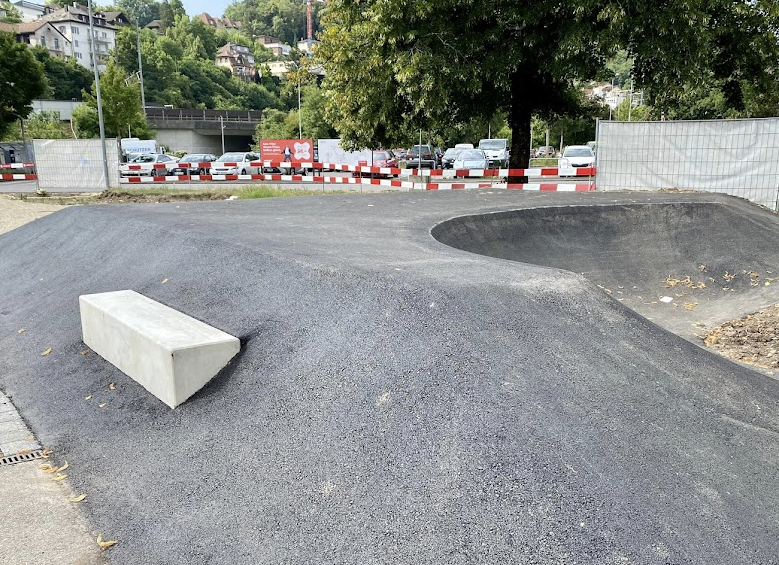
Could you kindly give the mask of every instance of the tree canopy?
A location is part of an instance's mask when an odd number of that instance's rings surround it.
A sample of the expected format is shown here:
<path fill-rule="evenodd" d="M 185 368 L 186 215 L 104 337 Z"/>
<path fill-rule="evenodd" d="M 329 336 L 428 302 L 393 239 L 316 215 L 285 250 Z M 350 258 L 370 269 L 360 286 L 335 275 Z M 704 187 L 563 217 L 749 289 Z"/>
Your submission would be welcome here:
<path fill-rule="evenodd" d="M 307 37 L 306 1 L 302 0 L 238 0 L 233 2 L 225 9 L 224 14 L 232 20 L 240 21 L 245 32 L 251 35 L 267 35 L 279 38 L 284 42 L 291 45 Z M 312 26 L 315 34 L 319 30 L 319 26 L 322 4 L 318 2 L 312 2 Z"/>
<path fill-rule="evenodd" d="M 0 22 L 7 23 L 18 23 L 22 22 L 21 14 L 17 8 L 8 1 L 0 1 L 0 10 L 4 13 L 4 17 L 0 17 Z"/>
<path fill-rule="evenodd" d="M 332 1 L 328 3 L 318 56 L 328 71 L 324 85 L 329 91 L 328 114 L 350 147 L 390 146 L 410 140 L 419 127 L 432 132 L 479 117 L 486 119 L 503 110 L 513 131 L 511 166 L 527 167 L 531 115 L 552 118 L 580 110 L 580 82 L 604 76 L 606 65 L 622 47 L 633 62 L 632 73 L 635 83 L 651 92 L 657 107 L 673 103 L 670 94 L 682 83 L 710 75 L 725 82 L 723 94 L 730 105 L 743 104 L 745 89 L 754 88 L 763 94 L 777 87 L 776 7 L 772 0 L 737 2 L 726 0 L 663 0 L 649 4 L 641 0 L 587 0 L 519 2 L 496 0 L 441 0 L 434 4 L 405 0 Z"/>
<path fill-rule="evenodd" d="M 17 43 L 13 34 L 0 31 L 0 51 L 3 55 L 0 59 L 0 87 L 0 137 L 3 137 L 11 124 L 28 116 L 32 110 L 30 104 L 32 100 L 44 94 L 47 88 L 42 66 L 36 59 L 25 44 Z"/>
<path fill-rule="evenodd" d="M 59 57 L 52 57 L 47 49 L 41 46 L 36 46 L 30 50 L 38 62 L 42 65 L 48 86 L 46 91 L 41 97 L 58 100 L 70 100 L 75 98 L 80 99 L 82 95 L 82 90 L 89 89 L 94 80 L 94 73 L 77 62 L 75 58 L 64 59 Z"/>

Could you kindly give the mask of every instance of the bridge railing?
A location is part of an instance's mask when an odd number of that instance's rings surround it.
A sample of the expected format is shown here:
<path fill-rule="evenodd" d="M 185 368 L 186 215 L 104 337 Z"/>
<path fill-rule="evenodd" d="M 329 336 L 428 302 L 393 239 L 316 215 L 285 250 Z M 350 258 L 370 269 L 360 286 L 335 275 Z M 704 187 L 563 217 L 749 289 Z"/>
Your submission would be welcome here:
<path fill-rule="evenodd" d="M 199 121 L 257 123 L 262 122 L 262 112 L 249 110 L 216 110 L 177 108 L 165 108 L 147 107 L 145 111 L 147 118 L 154 120 L 175 121 Z"/>

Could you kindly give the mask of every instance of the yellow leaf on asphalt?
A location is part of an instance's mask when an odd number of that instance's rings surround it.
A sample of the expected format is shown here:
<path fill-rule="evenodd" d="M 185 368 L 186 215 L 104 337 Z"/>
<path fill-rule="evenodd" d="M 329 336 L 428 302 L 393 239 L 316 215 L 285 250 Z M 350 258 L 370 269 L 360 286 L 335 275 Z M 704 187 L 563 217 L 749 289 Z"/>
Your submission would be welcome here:
<path fill-rule="evenodd" d="M 24 455 L 28 454 L 32 452 L 32 450 L 28 449 L 24 449 L 26 450 L 21 450 L 17 452 L 17 455 Z"/>
<path fill-rule="evenodd" d="M 85 397 L 85 400 L 88 401 L 92 399 L 92 395 Z"/>
<path fill-rule="evenodd" d="M 57 469 L 57 472 L 63 471 L 69 467 L 69 465 L 66 461 L 62 466 Z"/>
<path fill-rule="evenodd" d="M 162 280 L 161 284 L 165 284 L 170 280 L 166 278 Z"/>
<path fill-rule="evenodd" d="M 20 334 L 24 333 L 26 330 L 26 328 L 20 328 L 17 333 Z"/>
<path fill-rule="evenodd" d="M 58 471 L 58 467 L 49 465 L 48 468 L 43 470 L 45 473 L 50 474 L 54 473 Z"/>
<path fill-rule="evenodd" d="M 99 403 L 99 408 L 103 408 L 108 404 L 106 403 L 101 403 L 100 405 Z"/>
<path fill-rule="evenodd" d="M 42 454 L 44 457 L 48 457 L 53 451 L 50 449 L 46 448 L 42 450 Z"/>
<path fill-rule="evenodd" d="M 65 474 L 60 474 L 52 478 L 53 481 L 60 481 L 65 479 L 69 475 Z"/>
<path fill-rule="evenodd" d="M 115 383 L 111 382 L 113 383 L 109 383 L 109 389 L 111 390 L 115 390 L 116 388 Z"/>
<path fill-rule="evenodd" d="M 89 352 L 91 350 L 87 349 L 83 349 L 85 350 L 81 350 L 80 353 L 82 356 L 86 356 Z"/>
<path fill-rule="evenodd" d="M 51 465 L 47 463 L 48 464 L 43 464 L 39 466 L 40 469 L 45 472 L 48 472 L 52 467 Z"/>
<path fill-rule="evenodd" d="M 42 355 L 40 356 L 47 356 L 52 352 L 52 348 L 48 348 L 40 354 Z"/>
<path fill-rule="evenodd" d="M 27 436 L 26 435 L 26 439 L 31 441 L 35 440 L 35 437 L 31 435 Z"/>
<path fill-rule="evenodd" d="M 81 502 L 85 499 L 87 495 L 86 494 L 82 494 L 80 495 L 75 497 L 71 497 L 69 498 L 69 502 L 73 503 L 77 503 Z"/>
<path fill-rule="evenodd" d="M 103 541 L 102 534 L 100 534 L 97 538 L 97 544 L 99 545 L 102 550 L 104 550 L 112 546 L 117 544 L 118 542 L 114 540 L 112 541 Z"/>

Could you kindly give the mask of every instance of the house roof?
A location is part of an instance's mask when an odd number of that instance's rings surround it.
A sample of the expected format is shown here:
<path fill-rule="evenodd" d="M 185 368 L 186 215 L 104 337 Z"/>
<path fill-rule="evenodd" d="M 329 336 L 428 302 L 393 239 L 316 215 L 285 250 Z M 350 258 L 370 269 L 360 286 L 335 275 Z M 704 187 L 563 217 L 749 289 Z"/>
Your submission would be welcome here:
<path fill-rule="evenodd" d="M 27 0 L 19 0 L 15 2 L 11 2 L 12 5 L 19 6 L 43 12 L 45 7 L 43 4 L 34 3 Z"/>
<path fill-rule="evenodd" d="M 36 21 L 42 20 L 55 23 L 65 21 L 73 21 L 85 24 L 89 23 L 88 14 L 88 9 L 80 5 L 68 5 L 68 6 L 44 15 Z M 102 12 L 93 12 L 93 23 L 95 27 L 115 30 L 118 28 L 105 23 L 105 14 Z M 86 16 L 86 21 L 81 18 Z"/>
<path fill-rule="evenodd" d="M 150 22 L 145 26 L 145 27 L 149 29 L 159 29 L 163 26 L 161 20 L 154 20 Z"/>
<path fill-rule="evenodd" d="M 70 42 L 55 26 L 51 25 L 51 22 L 43 21 L 39 19 L 31 22 L 12 24 L 4 23 L 0 22 L 0 31 L 12 33 L 16 35 L 26 35 L 35 33 L 44 26 L 48 26 L 56 33 L 63 37 L 66 42 Z"/>

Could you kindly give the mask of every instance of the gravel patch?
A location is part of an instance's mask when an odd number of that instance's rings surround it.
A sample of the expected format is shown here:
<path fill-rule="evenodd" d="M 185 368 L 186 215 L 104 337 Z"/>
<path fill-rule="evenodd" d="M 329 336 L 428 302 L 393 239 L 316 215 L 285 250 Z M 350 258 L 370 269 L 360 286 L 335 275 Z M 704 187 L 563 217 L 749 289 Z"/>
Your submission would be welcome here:
<path fill-rule="evenodd" d="M 0 195 L 0 234 L 8 232 L 36 219 L 43 217 L 55 211 L 63 209 L 63 205 L 25 202 L 12 196 L 8 196 Z"/>
<path fill-rule="evenodd" d="M 779 355 L 777 349 L 779 342 L 779 304 L 764 309 L 746 317 L 726 322 L 716 327 L 707 334 L 704 340 L 705 344 L 720 354 L 726 357 L 773 371 L 779 369 Z"/>

